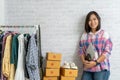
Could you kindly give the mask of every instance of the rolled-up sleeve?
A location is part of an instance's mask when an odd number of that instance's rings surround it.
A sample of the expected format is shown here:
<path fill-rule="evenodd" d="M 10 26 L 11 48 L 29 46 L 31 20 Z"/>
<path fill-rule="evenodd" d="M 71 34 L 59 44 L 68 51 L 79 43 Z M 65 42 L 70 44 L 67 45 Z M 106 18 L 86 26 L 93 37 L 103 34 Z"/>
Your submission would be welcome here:
<path fill-rule="evenodd" d="M 85 50 L 85 49 L 84 46 L 85 48 L 84 41 L 85 43 L 85 38 L 86 34 L 84 32 L 81 36 L 81 38 L 79 44 L 79 55 L 83 55 Z"/>
<path fill-rule="evenodd" d="M 110 38 L 108 38 L 105 42 L 105 47 L 103 52 L 103 56 L 104 54 L 106 58 L 110 58 L 109 57 L 111 54 L 113 44 Z"/>
<path fill-rule="evenodd" d="M 81 40 L 79 43 L 79 55 L 85 54 L 84 53 L 83 42 Z"/>

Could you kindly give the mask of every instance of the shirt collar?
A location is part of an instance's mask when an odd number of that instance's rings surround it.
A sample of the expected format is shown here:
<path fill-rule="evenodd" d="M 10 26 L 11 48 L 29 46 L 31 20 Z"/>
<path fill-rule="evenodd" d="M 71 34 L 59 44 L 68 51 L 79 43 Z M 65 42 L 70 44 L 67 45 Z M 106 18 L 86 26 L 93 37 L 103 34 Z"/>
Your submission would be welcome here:
<path fill-rule="evenodd" d="M 94 33 L 90 31 L 89 34 L 94 35 L 98 34 L 101 30 L 102 29 L 98 30 L 98 31 Z"/>

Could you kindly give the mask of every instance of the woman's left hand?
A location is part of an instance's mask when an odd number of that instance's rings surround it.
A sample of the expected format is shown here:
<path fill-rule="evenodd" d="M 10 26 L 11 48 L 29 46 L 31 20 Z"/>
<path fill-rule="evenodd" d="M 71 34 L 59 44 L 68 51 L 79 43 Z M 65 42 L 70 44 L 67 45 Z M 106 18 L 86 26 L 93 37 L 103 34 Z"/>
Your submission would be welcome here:
<path fill-rule="evenodd" d="M 96 64 L 96 62 L 94 61 L 89 61 L 89 63 L 85 64 L 84 65 L 85 70 L 86 69 L 94 67 Z"/>

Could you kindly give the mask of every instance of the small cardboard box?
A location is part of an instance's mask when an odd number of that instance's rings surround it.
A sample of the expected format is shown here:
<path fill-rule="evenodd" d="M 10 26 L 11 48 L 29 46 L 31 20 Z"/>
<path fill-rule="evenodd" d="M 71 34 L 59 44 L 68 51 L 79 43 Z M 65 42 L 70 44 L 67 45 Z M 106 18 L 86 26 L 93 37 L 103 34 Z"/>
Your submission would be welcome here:
<path fill-rule="evenodd" d="M 47 52 L 47 57 L 46 55 L 47 60 L 61 60 L 62 54 L 59 53 Z"/>
<path fill-rule="evenodd" d="M 75 77 L 72 77 L 60 76 L 60 80 L 75 80 Z"/>
<path fill-rule="evenodd" d="M 66 76 L 73 77 L 77 77 L 78 73 L 78 70 L 76 69 L 68 69 L 62 68 L 60 69 L 61 75 Z"/>
<path fill-rule="evenodd" d="M 60 68 L 60 61 L 53 61 L 47 60 L 46 63 L 46 68 L 56 68 L 54 69 Z"/>
<path fill-rule="evenodd" d="M 60 69 L 46 69 L 45 76 L 59 76 L 60 74 Z"/>
<path fill-rule="evenodd" d="M 44 76 L 43 79 L 44 80 L 58 80 L 58 77 L 48 77 Z"/>

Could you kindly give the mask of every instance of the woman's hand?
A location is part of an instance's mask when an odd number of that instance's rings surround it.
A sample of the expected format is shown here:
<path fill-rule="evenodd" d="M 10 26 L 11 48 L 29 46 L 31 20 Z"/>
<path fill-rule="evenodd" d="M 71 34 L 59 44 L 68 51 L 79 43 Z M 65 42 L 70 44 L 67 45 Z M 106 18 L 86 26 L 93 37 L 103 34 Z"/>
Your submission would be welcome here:
<path fill-rule="evenodd" d="M 85 64 L 89 64 L 89 61 L 85 60 L 83 62 L 84 66 Z"/>
<path fill-rule="evenodd" d="M 96 62 L 94 61 L 86 61 L 82 64 L 84 64 L 84 68 L 86 69 L 94 67 L 96 64 Z"/>

